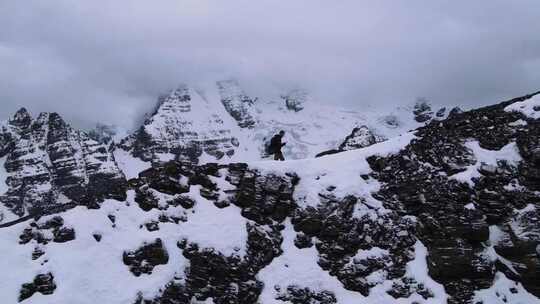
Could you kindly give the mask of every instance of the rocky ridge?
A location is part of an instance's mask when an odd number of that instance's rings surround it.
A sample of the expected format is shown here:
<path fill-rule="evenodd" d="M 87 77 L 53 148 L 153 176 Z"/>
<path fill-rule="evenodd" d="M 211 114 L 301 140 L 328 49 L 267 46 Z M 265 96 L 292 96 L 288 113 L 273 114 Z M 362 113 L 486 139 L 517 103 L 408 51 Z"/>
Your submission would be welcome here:
<path fill-rule="evenodd" d="M 540 123 L 534 106 L 539 100 L 532 94 L 492 106 L 461 113 L 455 111 L 445 119 L 434 120 L 412 133 L 364 148 L 315 159 L 281 163 L 233 164 L 208 163 L 203 165 L 184 159 L 157 162 L 128 181 L 125 197 L 116 197 L 115 192 L 103 193 L 104 203 L 80 206 L 62 213 L 0 230 L 0 248 L 12 248 L 0 262 L 0 267 L 19 269 L 20 275 L 8 279 L 1 277 L 18 271 L 0 273 L 0 294 L 7 299 L 44 301 L 89 303 L 102 300 L 112 303 L 188 303 L 210 301 L 217 303 L 364 303 L 537 303 L 540 292 L 537 283 L 540 279 L 540 228 L 538 219 L 540 207 Z M 10 126 L 25 129 L 30 125 L 24 113 L 18 113 Z M 105 276 L 105 272 L 126 282 L 121 291 Z M 87 252 L 103 253 L 97 262 L 83 258 Z M 80 286 L 79 282 L 90 290 L 65 290 L 64 286 Z M 5 141 L 1 146 L 16 150 L 17 143 Z M 16 257 L 23 257 L 16 266 L 7 264 Z M 84 271 L 84 276 L 70 272 L 72 268 Z M 66 130 L 57 123 L 51 123 L 53 129 Z M 1 138 L 13 137 L 20 133 L 10 133 Z"/>
<path fill-rule="evenodd" d="M 84 133 L 73 129 L 57 113 L 42 113 L 34 120 L 30 115 L 23 107 L 1 128 L 0 137 L 0 158 L 5 158 L 3 165 L 7 175 L 5 182 L 8 190 L 0 195 L 0 200 L 15 216 L 21 216 L 54 207 L 68 201 L 75 201 L 80 204 L 91 206 L 106 198 L 122 199 L 125 195 L 125 179 L 122 173 L 115 164 L 115 160 L 108 147 L 93 140 Z"/>

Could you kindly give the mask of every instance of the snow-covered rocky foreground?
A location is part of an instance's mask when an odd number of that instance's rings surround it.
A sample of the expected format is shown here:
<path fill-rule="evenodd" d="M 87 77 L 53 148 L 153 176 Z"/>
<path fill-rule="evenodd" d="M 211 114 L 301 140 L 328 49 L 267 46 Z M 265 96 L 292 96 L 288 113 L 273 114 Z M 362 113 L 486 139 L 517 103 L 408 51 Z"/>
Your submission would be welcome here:
<path fill-rule="evenodd" d="M 40 153 L 14 153 L 17 143 L 10 142 L 9 135 L 25 139 L 25 148 L 39 135 L 47 134 L 49 128 L 37 132 L 30 117 L 19 124 L 13 119 L 0 137 L 1 160 L 13 164 L 0 172 L 6 181 L 10 204 L 0 203 L 0 295 L 1 303 L 209 303 L 285 303 L 302 304 L 359 303 L 540 303 L 540 127 L 538 97 L 526 96 L 493 106 L 462 113 L 456 112 L 445 119 L 435 120 L 418 129 L 366 147 L 322 157 L 281 162 L 265 161 L 226 164 L 208 163 L 202 165 L 175 156 L 170 162 L 165 155 L 171 151 L 156 149 L 169 141 L 159 133 L 139 133 L 124 143 L 127 150 L 102 146 L 58 123 L 57 137 L 46 136 Z M 51 164 L 42 159 L 56 147 L 63 133 L 69 140 L 63 141 L 62 160 Z M 39 208 L 42 201 L 39 196 L 17 195 L 21 189 L 33 189 L 32 181 L 38 181 L 39 190 L 47 195 L 46 208 Z M 148 130 L 161 130 L 171 125 L 155 119 L 147 121 Z M 207 151 L 216 152 L 227 141 L 219 141 Z M 182 111 L 188 108 L 169 103 L 167 108 Z M 30 171 L 36 163 L 41 166 L 40 176 Z M 81 152 L 90 146 L 92 158 Z M 171 119 L 170 113 L 157 112 L 165 119 Z M 159 138 L 162 145 L 153 145 L 152 138 Z M 127 178 L 119 180 L 116 168 Z M 176 94 L 186 103 L 187 94 Z M 243 119 L 241 124 L 249 126 L 249 119 Z M 68 178 L 75 174 L 82 182 Z M 228 139 L 237 134 L 226 132 Z"/>

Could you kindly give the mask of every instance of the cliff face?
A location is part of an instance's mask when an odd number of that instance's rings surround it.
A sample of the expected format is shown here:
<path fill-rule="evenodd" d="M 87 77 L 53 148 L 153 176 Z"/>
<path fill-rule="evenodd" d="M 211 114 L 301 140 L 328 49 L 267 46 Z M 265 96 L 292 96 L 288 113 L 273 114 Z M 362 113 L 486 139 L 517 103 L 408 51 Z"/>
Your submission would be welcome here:
<path fill-rule="evenodd" d="M 1 195 L 0 199 L 15 215 L 20 216 L 37 211 L 44 210 L 67 201 L 61 197 L 76 201 L 81 204 L 93 204 L 105 198 L 120 198 L 125 197 L 125 178 L 116 165 L 114 159 L 107 146 L 102 145 L 92 140 L 84 133 L 73 129 L 56 113 L 41 113 L 36 119 L 32 119 L 30 115 L 25 109 L 21 109 L 15 115 L 2 129 L 0 146 L 4 147 L 0 156 L 5 158 L 4 167 L 7 177 L 5 181 L 9 189 Z"/>
<path fill-rule="evenodd" d="M 242 89 L 236 80 L 228 80 L 224 81 L 218 81 L 217 84 L 221 101 L 227 111 L 237 122 L 241 128 L 252 128 L 256 125 L 256 120 L 253 116 L 253 106 L 256 100 L 248 96 Z"/>
<path fill-rule="evenodd" d="M 215 107 L 198 92 L 186 86 L 182 85 L 168 95 L 160 97 L 156 111 L 137 132 L 124 140 L 121 146 L 130 151 L 134 156 L 146 161 L 158 162 L 178 158 L 191 160 L 196 162 L 205 153 L 217 160 L 225 156 L 229 157 L 233 155 L 238 144 L 238 139 L 232 134 L 230 122 L 217 112 Z"/>

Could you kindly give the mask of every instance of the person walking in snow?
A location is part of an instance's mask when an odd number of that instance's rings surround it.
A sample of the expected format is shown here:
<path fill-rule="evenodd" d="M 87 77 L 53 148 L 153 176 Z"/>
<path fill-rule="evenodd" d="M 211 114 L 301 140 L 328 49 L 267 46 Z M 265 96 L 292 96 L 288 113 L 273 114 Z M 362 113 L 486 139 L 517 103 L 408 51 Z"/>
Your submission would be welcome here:
<path fill-rule="evenodd" d="M 279 133 L 273 136 L 270 142 L 269 151 L 270 149 L 271 154 L 274 154 L 274 160 L 277 160 L 284 161 L 284 157 L 282 151 L 281 152 L 282 147 L 286 145 L 286 143 L 282 143 L 282 139 L 285 134 L 285 131 L 281 130 Z"/>

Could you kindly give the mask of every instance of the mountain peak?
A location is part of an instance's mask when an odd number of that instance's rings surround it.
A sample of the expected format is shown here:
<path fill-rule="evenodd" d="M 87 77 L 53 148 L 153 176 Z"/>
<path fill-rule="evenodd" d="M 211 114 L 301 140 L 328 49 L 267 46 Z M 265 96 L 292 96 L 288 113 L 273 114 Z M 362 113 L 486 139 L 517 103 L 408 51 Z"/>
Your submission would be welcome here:
<path fill-rule="evenodd" d="M 3 128 L 0 132 L 0 154 L 8 156 L 3 164 L 7 176 L 8 186 L 5 192 L 0 193 L 0 199 L 14 214 L 21 216 L 57 206 L 63 202 L 58 198 L 62 195 L 81 204 L 92 204 L 113 191 L 119 198 L 123 197 L 123 175 L 115 164 L 114 158 L 106 146 L 100 144 L 91 139 L 83 132 L 74 129 L 57 113 L 41 112 L 37 119 L 32 120 L 29 113 L 23 108 L 16 113 L 13 119 L 9 121 L 11 128 Z M 117 190 L 112 189 L 117 186 Z"/>
<path fill-rule="evenodd" d="M 203 94 L 184 84 L 181 84 L 167 95 L 161 96 L 158 101 L 158 106 L 154 114 L 146 120 L 143 126 L 133 135 L 124 141 L 124 148 L 131 150 L 134 156 L 146 161 L 159 162 L 184 157 L 196 162 L 204 152 L 218 160 L 226 155 L 230 156 L 234 154 L 234 149 L 238 144 L 238 140 L 233 136 L 228 122 L 218 110 L 219 106 L 206 99 Z"/>
<path fill-rule="evenodd" d="M 26 128 L 31 124 L 32 120 L 32 118 L 30 114 L 27 110 L 26 108 L 22 107 L 17 111 L 9 122 L 10 125 L 20 128 Z"/>

